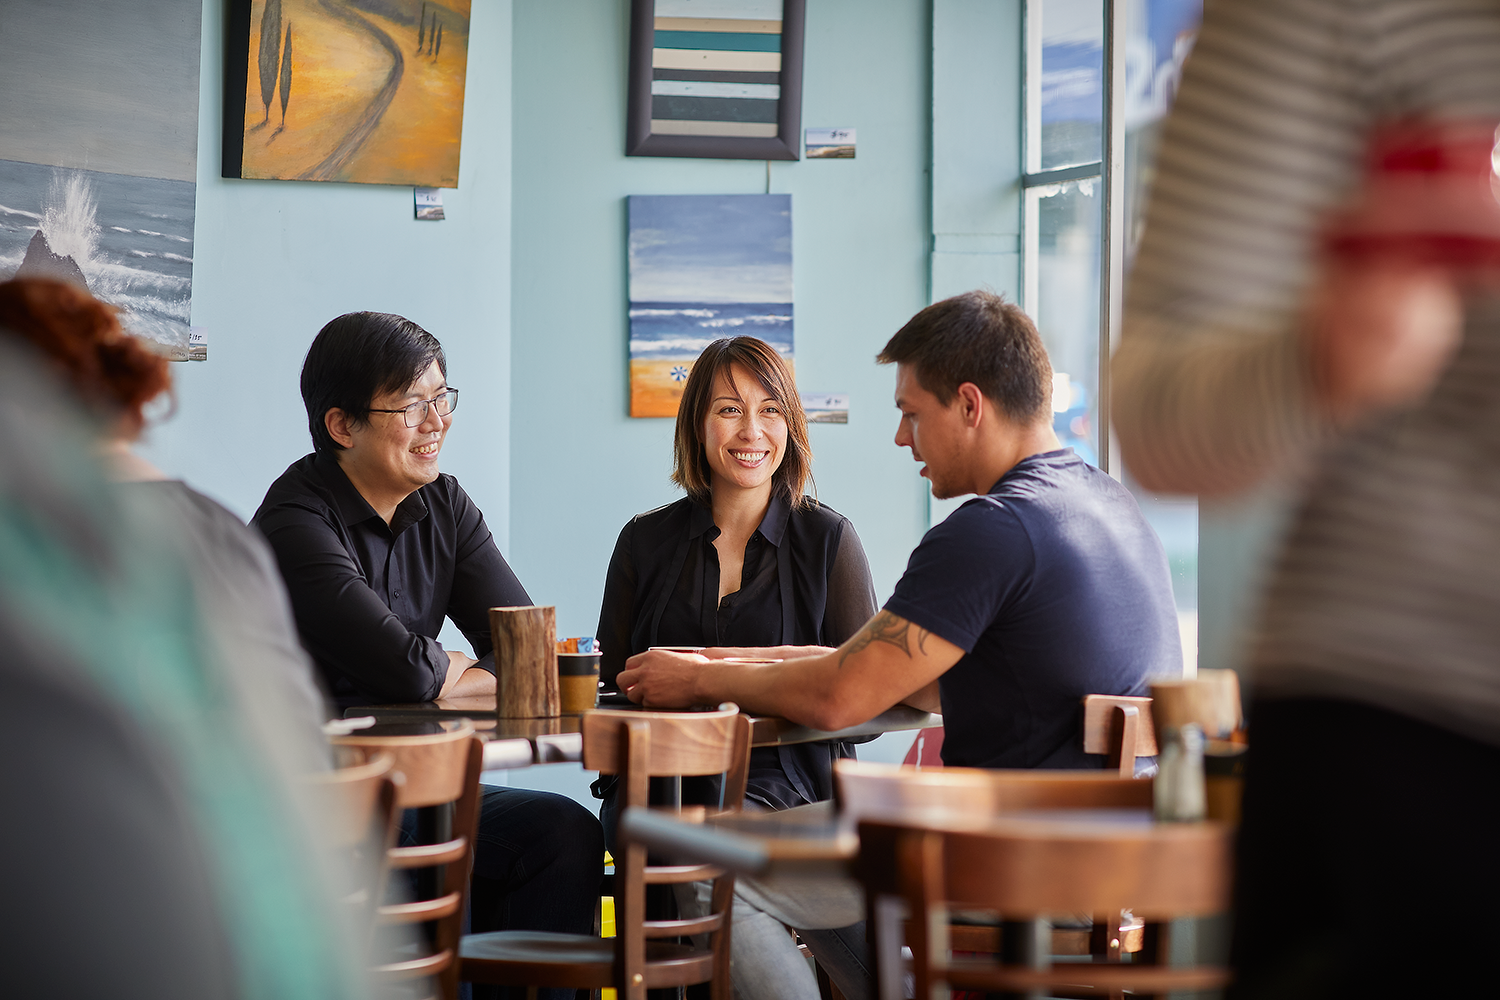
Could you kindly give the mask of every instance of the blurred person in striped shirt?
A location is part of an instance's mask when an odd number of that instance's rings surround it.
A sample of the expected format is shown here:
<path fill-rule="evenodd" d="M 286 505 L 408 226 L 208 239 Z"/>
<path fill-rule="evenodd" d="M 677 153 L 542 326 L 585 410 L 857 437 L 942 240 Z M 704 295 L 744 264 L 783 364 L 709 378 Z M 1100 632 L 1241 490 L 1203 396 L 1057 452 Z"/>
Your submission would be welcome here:
<path fill-rule="evenodd" d="M 1330 997 L 1386 993 L 1420 977 L 1424 993 L 1473 983 L 1473 956 L 1452 940 L 1446 918 L 1482 906 L 1500 887 L 1500 861 L 1490 842 L 1499 812 L 1493 791 L 1500 768 L 1500 274 L 1500 210 L 1491 191 L 1490 152 L 1500 112 L 1500 4 L 1466 0 L 1222 0 L 1209 6 L 1162 144 L 1142 244 L 1129 282 L 1121 346 L 1114 360 L 1115 420 L 1127 464 L 1148 489 L 1228 497 L 1267 482 L 1293 483 L 1298 500 L 1264 597 L 1250 652 L 1252 754 L 1241 837 L 1233 953 L 1237 996 Z"/>

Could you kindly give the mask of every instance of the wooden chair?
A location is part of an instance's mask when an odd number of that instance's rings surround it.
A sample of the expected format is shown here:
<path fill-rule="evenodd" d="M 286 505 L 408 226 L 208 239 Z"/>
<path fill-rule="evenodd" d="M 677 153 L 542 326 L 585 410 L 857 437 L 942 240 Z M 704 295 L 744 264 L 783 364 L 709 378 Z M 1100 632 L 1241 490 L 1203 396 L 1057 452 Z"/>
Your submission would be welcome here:
<path fill-rule="evenodd" d="M 368 957 L 373 944 L 372 935 L 377 904 L 384 898 L 389 867 L 388 852 L 394 845 L 398 823 L 397 799 L 403 776 L 395 770 L 395 756 L 383 751 L 367 757 L 361 752 L 353 764 L 305 778 L 320 819 L 326 845 L 334 854 L 333 865 L 347 873 L 345 902 L 354 914 L 360 946 Z"/>
<path fill-rule="evenodd" d="M 1085 695 L 1082 704 L 1083 749 L 1086 753 L 1107 755 L 1107 767 L 1119 770 L 1124 777 L 1134 777 L 1135 758 L 1157 756 L 1151 697 Z M 937 727 L 920 731 L 905 762 L 925 767 L 943 767 L 935 752 L 943 743 L 944 728 Z M 926 743 L 919 750 L 918 741 Z"/>
<path fill-rule="evenodd" d="M 545 932 L 508 931 L 464 937 L 461 947 L 461 979 L 471 982 L 534 988 L 615 989 L 623 1000 L 644 1000 L 647 989 L 711 982 L 714 1000 L 730 1000 L 729 943 L 733 876 L 708 865 L 647 866 L 645 848 L 622 835 L 616 854 L 615 939 Z M 724 774 L 724 808 L 737 809 L 742 804 L 748 771 L 752 723 L 731 704 L 714 711 L 664 713 L 598 710 L 583 715 L 584 768 L 619 774 L 623 808 L 646 808 L 650 777 Z M 646 921 L 645 886 L 710 880 L 714 880 L 710 914 L 698 918 Z M 707 949 L 662 940 L 701 934 L 710 935 Z"/>
<path fill-rule="evenodd" d="M 1127 779 L 1108 771 L 1059 771 L 962 768 L 929 769 L 842 760 L 834 763 L 839 813 L 857 820 L 909 816 L 916 810 L 937 818 L 946 815 L 962 819 L 985 819 L 1020 810 L 1122 809 L 1152 807 L 1153 783 L 1152 779 Z M 1074 927 L 1053 929 L 1051 942 L 1052 954 L 1109 958 L 1142 951 L 1146 944 L 1145 923 L 1138 919 L 1122 922 L 1119 909 L 1108 911 L 1078 911 L 1095 913 L 1092 928 Z M 1003 946 L 1003 924 L 959 922 L 949 926 L 950 945 L 956 951 L 1000 953 Z"/>
<path fill-rule="evenodd" d="M 431 809 L 433 842 L 406 847 L 391 847 L 387 853 L 390 869 L 416 872 L 418 884 L 429 883 L 432 890 L 409 902 L 385 903 L 377 908 L 377 922 L 387 925 L 426 924 L 430 930 L 426 955 L 374 966 L 376 982 L 403 982 L 432 977 L 438 997 L 455 1000 L 458 990 L 458 946 L 468 894 L 478 816 L 479 778 L 482 767 L 483 743 L 467 721 L 449 731 L 431 735 L 383 737 L 354 735 L 334 738 L 334 744 L 360 747 L 371 753 L 389 753 L 404 779 L 397 789 L 397 809 Z"/>
<path fill-rule="evenodd" d="M 1135 778 L 1136 759 L 1140 757 L 1155 757 L 1158 752 L 1151 712 L 1152 698 L 1092 694 L 1085 696 L 1082 703 L 1083 723 L 1083 749 L 1085 753 L 1107 755 L 1106 768 L 1117 770 L 1122 777 Z"/>
<path fill-rule="evenodd" d="M 1228 910 L 1232 835 L 1225 824 L 1159 824 L 1100 829 L 1006 821 L 1002 815 L 988 824 L 931 826 L 876 819 L 861 821 L 859 873 L 867 894 L 881 1000 L 902 996 L 898 912 L 903 903 L 913 931 L 909 938 L 919 999 L 946 1000 L 951 988 L 1052 996 L 1136 995 L 1219 988 L 1228 983 L 1228 970 L 1218 967 L 1168 968 L 1165 935 L 1133 962 L 1051 963 L 1046 915 L 1061 912 L 1106 912 L 1129 906 L 1150 917 L 1157 928 L 1171 918 L 1207 915 Z M 1032 935 L 1009 946 L 1000 958 L 950 958 L 948 907 L 994 909 L 1012 920 L 1029 917 Z"/>

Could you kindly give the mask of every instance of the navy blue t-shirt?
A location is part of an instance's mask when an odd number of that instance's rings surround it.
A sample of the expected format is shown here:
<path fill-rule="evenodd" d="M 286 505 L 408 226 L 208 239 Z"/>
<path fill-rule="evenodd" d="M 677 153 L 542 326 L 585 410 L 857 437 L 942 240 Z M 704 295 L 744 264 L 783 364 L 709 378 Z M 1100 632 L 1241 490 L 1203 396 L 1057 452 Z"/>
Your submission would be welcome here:
<path fill-rule="evenodd" d="M 1160 543 L 1125 487 L 1065 449 L 1031 456 L 1018 463 L 985 496 L 971 500 L 929 531 L 914 552 L 885 609 L 961 647 L 967 654 L 939 679 L 945 732 L 942 754 L 945 765 L 1003 768 L 1067 768 L 1100 766 L 1102 758 L 1081 752 L 1081 700 L 1085 694 L 1145 695 L 1151 677 L 1181 675 L 1182 653 L 1167 561 Z"/>

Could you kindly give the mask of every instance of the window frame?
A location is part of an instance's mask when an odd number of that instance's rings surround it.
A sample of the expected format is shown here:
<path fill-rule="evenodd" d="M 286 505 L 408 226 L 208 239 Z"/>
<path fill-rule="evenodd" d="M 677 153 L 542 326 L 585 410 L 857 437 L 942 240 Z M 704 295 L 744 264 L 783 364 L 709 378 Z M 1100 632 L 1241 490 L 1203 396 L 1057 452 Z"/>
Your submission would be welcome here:
<path fill-rule="evenodd" d="M 1039 294 L 1040 230 L 1040 195 L 1036 188 L 1098 178 L 1101 190 L 1099 307 L 1096 444 L 1100 469 L 1118 480 L 1121 476 L 1121 463 L 1110 425 L 1110 358 L 1118 343 L 1123 293 L 1125 242 L 1124 158 L 1125 154 L 1125 13 L 1123 0 L 1101 0 L 1103 41 L 1101 160 L 1046 170 L 1041 170 L 1041 85 L 1042 0 L 1024 0 L 1023 104 L 1022 241 L 1021 249 L 1022 307 L 1035 317 Z"/>

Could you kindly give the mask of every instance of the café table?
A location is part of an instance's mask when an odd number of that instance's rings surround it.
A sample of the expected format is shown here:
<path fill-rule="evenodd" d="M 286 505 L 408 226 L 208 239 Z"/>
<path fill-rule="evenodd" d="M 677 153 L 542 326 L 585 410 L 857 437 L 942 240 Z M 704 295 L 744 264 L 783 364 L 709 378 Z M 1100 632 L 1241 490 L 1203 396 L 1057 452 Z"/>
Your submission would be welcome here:
<path fill-rule="evenodd" d="M 620 832 L 646 845 L 652 854 L 686 863 L 716 865 L 742 874 L 760 877 L 801 876 L 849 876 L 859 848 L 855 818 L 837 815 L 832 801 L 822 801 L 773 812 L 746 812 L 711 815 L 697 822 L 663 809 L 626 809 L 620 820 Z"/>
<path fill-rule="evenodd" d="M 902 809 L 856 817 L 837 813 L 832 802 L 823 801 L 776 812 L 726 813 L 704 817 L 682 816 L 663 809 L 629 809 L 621 816 L 620 831 L 645 844 L 654 853 L 683 863 L 712 864 L 757 877 L 852 875 L 859 850 L 858 822 L 862 819 L 890 821 L 941 830 L 998 832 L 1022 839 L 1073 838 L 1135 838 L 1155 830 L 1179 829 L 1195 824 L 1157 824 L 1148 809 L 1102 809 L 1024 810 L 981 816 L 944 809 Z M 1229 837 L 1230 826 L 1210 821 L 1200 826 Z"/>
<path fill-rule="evenodd" d="M 440 699 L 431 702 L 350 707 L 345 713 L 346 718 L 373 717 L 379 725 L 432 723 L 444 720 L 470 719 L 479 735 L 486 740 L 485 769 L 497 769 L 547 763 L 582 762 L 581 713 L 531 719 L 501 718 L 497 716 L 495 695 Z M 941 716 L 900 704 L 860 724 L 833 731 L 821 731 L 774 716 L 752 715 L 752 746 L 763 747 L 836 739 L 853 739 L 876 736 L 888 732 L 919 730 L 943 725 Z M 635 711 L 646 710 L 633 703 L 601 703 L 600 709 Z M 517 743 L 524 740 L 532 751 L 526 763 L 505 763 L 501 760 L 520 760 L 524 755 Z"/>

